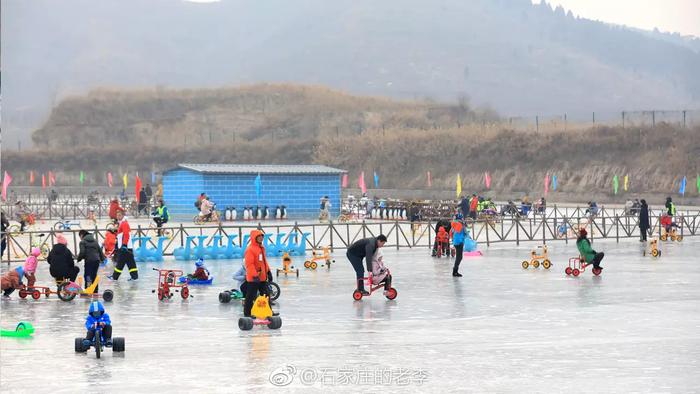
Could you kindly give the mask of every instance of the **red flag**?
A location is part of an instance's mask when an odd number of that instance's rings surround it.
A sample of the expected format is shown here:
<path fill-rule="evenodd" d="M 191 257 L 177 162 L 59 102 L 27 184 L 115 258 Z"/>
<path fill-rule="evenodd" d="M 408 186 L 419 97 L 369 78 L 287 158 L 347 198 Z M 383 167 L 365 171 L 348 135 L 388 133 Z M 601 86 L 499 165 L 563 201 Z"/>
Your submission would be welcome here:
<path fill-rule="evenodd" d="M 12 177 L 10 175 L 6 170 L 4 173 L 4 176 L 2 190 L 2 200 L 6 202 L 7 193 L 7 189 L 12 181 Z"/>
<path fill-rule="evenodd" d="M 107 174 L 107 178 L 108 186 L 111 187 L 113 186 L 113 178 L 111 172 L 108 172 Z"/>
<path fill-rule="evenodd" d="M 137 172 L 135 179 L 135 189 L 136 199 L 137 203 L 140 203 L 140 192 L 142 185 L 142 184 Z"/>
<path fill-rule="evenodd" d="M 48 173 L 49 186 L 51 186 L 55 185 L 56 182 L 54 174 L 50 171 Z"/>
<path fill-rule="evenodd" d="M 427 185 L 429 188 L 432 187 L 432 183 L 431 172 L 429 171 L 427 171 Z"/>
<path fill-rule="evenodd" d="M 33 184 L 35 180 L 34 173 L 33 171 L 30 171 L 29 181 L 30 185 L 34 185 Z"/>
<path fill-rule="evenodd" d="M 365 171 L 361 172 L 360 178 L 358 180 L 358 188 L 359 186 L 363 194 L 366 193 L 366 186 L 364 178 L 364 172 Z"/>
<path fill-rule="evenodd" d="M 46 179 L 45 174 L 42 173 L 42 189 L 45 189 L 46 187 Z"/>
<path fill-rule="evenodd" d="M 491 178 L 488 172 L 485 172 L 485 184 L 487 189 L 490 189 L 491 183 Z"/>
<path fill-rule="evenodd" d="M 544 179 L 544 194 L 546 197 L 549 190 L 549 174 L 546 174 L 545 178 Z"/>
<path fill-rule="evenodd" d="M 341 183 L 341 187 L 343 188 L 347 188 L 348 186 L 348 174 L 346 173 L 347 174 L 343 174 Z"/>

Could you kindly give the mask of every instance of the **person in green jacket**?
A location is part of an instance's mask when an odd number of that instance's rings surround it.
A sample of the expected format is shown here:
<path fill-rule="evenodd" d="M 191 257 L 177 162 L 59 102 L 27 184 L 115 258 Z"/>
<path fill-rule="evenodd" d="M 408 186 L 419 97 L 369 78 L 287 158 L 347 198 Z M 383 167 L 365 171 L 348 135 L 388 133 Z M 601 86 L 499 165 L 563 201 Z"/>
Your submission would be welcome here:
<path fill-rule="evenodd" d="M 602 270 L 604 267 L 600 267 L 600 263 L 604 256 L 603 252 L 599 253 L 592 249 L 590 242 L 587 237 L 587 232 L 585 228 L 581 228 L 579 231 L 579 236 L 576 242 L 576 245 L 582 259 L 589 264 L 593 264 L 594 268 Z"/>

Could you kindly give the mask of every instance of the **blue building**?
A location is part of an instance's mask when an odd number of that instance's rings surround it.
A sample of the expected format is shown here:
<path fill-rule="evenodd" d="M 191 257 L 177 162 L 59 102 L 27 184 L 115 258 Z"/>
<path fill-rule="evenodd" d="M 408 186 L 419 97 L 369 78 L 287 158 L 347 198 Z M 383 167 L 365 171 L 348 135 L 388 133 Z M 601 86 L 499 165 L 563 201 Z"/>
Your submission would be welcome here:
<path fill-rule="evenodd" d="M 338 217 L 340 210 L 341 188 L 341 177 L 346 171 L 319 165 L 255 165 L 233 164 L 180 164 L 175 168 L 165 171 L 163 175 L 163 193 L 165 202 L 173 215 L 180 216 L 194 215 L 197 211 L 194 204 L 201 192 L 206 193 L 220 211 L 229 206 L 235 207 L 238 212 L 238 219 L 242 217 L 242 207 L 247 206 L 268 206 L 272 212 L 277 205 L 286 205 L 288 218 L 311 218 L 319 215 L 320 198 L 327 195 L 330 199 L 332 217 Z M 256 178 L 259 174 L 261 182 L 260 195 L 256 193 Z"/>

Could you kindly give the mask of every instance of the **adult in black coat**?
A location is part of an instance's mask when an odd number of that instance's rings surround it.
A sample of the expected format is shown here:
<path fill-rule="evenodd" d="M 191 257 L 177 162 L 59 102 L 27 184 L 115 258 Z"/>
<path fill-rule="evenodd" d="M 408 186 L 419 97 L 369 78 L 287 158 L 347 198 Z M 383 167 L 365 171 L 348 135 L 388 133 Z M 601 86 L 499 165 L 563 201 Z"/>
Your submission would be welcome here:
<path fill-rule="evenodd" d="M 141 188 L 139 195 L 138 209 L 139 213 L 147 213 L 148 198 L 144 188 Z"/>
<path fill-rule="evenodd" d="M 639 215 L 640 241 L 644 243 L 647 239 L 647 234 L 650 227 L 649 218 L 649 214 L 647 202 L 643 199 L 639 202 L 641 203 L 640 208 Z"/>
<path fill-rule="evenodd" d="M 58 281 L 68 279 L 75 281 L 80 269 L 74 263 L 73 255 L 67 247 L 67 241 L 63 235 L 59 234 L 56 238 L 57 243 L 53 245 L 52 249 L 49 253 L 47 260 L 50 266 L 50 275 Z"/>

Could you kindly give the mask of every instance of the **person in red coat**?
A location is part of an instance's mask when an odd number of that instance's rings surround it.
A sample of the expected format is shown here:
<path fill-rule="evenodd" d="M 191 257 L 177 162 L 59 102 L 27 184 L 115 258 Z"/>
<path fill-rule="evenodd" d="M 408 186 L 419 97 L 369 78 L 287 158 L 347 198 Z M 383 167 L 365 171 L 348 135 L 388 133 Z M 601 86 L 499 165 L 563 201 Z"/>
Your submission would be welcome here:
<path fill-rule="evenodd" d="M 269 285 L 267 282 L 272 279 L 270 276 L 270 270 L 269 265 L 266 259 L 265 249 L 262 244 L 264 236 L 262 231 L 256 230 L 252 230 L 250 236 L 250 243 L 245 252 L 244 258 L 246 271 L 246 289 L 244 309 L 244 316 L 251 317 L 251 310 L 254 302 L 258 295 L 258 293 L 269 296 Z"/>
<path fill-rule="evenodd" d="M 110 201 L 109 208 L 109 215 L 110 219 L 115 220 L 117 220 L 117 212 L 122 209 L 119 202 L 116 197 Z"/>

